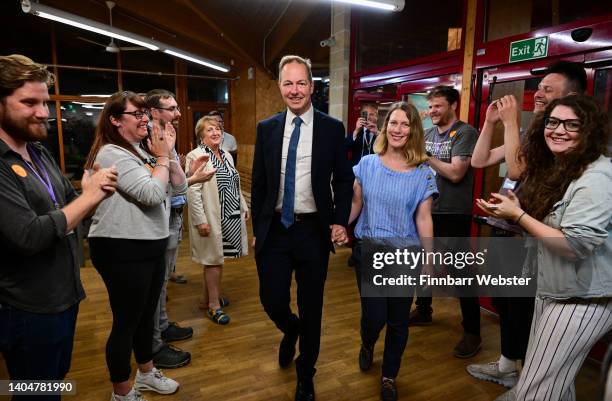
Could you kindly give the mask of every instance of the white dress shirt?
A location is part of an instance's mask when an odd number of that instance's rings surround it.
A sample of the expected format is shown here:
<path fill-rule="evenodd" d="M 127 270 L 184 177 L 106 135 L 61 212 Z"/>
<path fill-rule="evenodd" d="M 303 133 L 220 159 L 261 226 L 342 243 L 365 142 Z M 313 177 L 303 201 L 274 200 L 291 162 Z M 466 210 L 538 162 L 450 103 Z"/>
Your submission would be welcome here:
<path fill-rule="evenodd" d="M 314 110 L 311 104 L 309 109 L 299 117 L 303 120 L 300 129 L 300 135 L 297 149 L 296 160 L 296 168 L 294 214 L 312 213 L 317 211 L 313 194 L 311 176 Z M 283 137 L 282 152 L 281 169 L 279 191 L 275 210 L 280 212 L 282 208 L 285 178 L 285 169 L 289 144 L 294 127 L 293 119 L 297 116 L 288 109 L 287 110 Z"/>

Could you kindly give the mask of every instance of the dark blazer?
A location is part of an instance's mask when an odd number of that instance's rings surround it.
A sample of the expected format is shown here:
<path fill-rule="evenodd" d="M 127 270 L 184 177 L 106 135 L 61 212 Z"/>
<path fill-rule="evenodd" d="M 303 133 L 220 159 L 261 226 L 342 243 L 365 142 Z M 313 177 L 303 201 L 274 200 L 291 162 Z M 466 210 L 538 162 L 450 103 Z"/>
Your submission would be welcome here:
<path fill-rule="evenodd" d="M 364 128 L 360 127 L 356 137 L 353 141 L 353 132 L 349 132 L 346 137 L 346 145 L 348 149 L 351 153 L 351 159 L 350 157 L 351 165 L 353 166 L 357 165 L 362 157 L 363 147 L 365 145 L 363 141 L 364 135 Z M 376 137 L 377 136 L 373 136 L 371 142 L 368 147 L 368 152 L 365 154 L 374 154 L 373 148 Z"/>
<path fill-rule="evenodd" d="M 313 193 L 321 229 L 321 235 L 329 237 L 330 249 L 333 250 L 329 226 L 333 224 L 347 226 L 351 205 L 354 176 L 348 160 L 345 144 L 345 132 L 343 123 L 315 109 L 313 123 L 312 159 L 311 176 Z M 258 123 L 252 174 L 251 202 L 253 231 L 256 238 L 256 254 L 260 251 L 264 245 L 275 210 L 280 182 L 283 137 L 285 125 L 286 110 Z"/>

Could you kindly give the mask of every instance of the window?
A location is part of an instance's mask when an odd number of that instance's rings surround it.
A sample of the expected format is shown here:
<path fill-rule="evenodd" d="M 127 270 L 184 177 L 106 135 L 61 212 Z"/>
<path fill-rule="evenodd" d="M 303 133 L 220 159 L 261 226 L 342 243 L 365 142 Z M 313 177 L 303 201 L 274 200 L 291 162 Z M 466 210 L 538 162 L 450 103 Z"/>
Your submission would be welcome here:
<path fill-rule="evenodd" d="M 49 113 L 47 133 L 48 134 L 47 139 L 41 142 L 44 146 L 50 152 L 58 166 L 62 165 L 60 162 L 59 145 L 58 132 L 58 127 L 56 109 L 56 102 L 50 101 L 48 103 Z"/>
<path fill-rule="evenodd" d="M 174 93 L 176 91 L 175 84 L 175 80 L 174 76 L 160 75 L 153 75 L 130 73 L 123 73 L 122 78 L 123 79 L 122 84 L 124 90 L 128 90 L 137 93 L 145 93 L 153 89 L 165 89 Z"/>
<path fill-rule="evenodd" d="M 122 75 L 122 85 L 124 90 L 129 90 L 138 93 L 145 93 L 153 89 L 165 89 L 174 93 L 176 91 L 175 84 L 175 77 L 172 75 L 160 75 L 157 73 L 174 74 L 175 70 L 175 62 L 174 58 L 159 52 L 146 50 L 142 51 L 125 51 L 121 52 L 122 66 L 122 70 L 139 71 L 143 73 L 132 73 L 124 72 Z"/>
<path fill-rule="evenodd" d="M 94 139 L 95 131 L 99 115 L 103 107 L 103 103 L 62 102 L 61 107 L 63 139 L 65 166 L 65 174 L 72 180 L 80 180 L 82 176 L 83 167 Z"/>
<path fill-rule="evenodd" d="M 118 91 L 117 72 L 93 71 L 89 71 L 85 70 L 60 68 L 58 71 L 59 93 L 63 95 L 75 95 L 79 96 L 96 94 L 109 95 Z"/>
<path fill-rule="evenodd" d="M 187 78 L 188 100 L 197 102 L 202 101 L 221 103 L 229 103 L 229 99 L 228 84 L 227 80 L 210 78 L 205 78 L 191 77 Z M 210 77 L 211 75 L 210 70 L 201 68 L 190 63 L 187 66 L 187 74 L 195 76 L 203 76 Z"/>
<path fill-rule="evenodd" d="M 357 31 L 356 66 L 358 71 L 392 64 L 411 59 L 453 50 L 460 48 L 463 16 L 463 1 L 449 1 L 427 2 L 418 2 L 418 7 L 414 7 L 408 1 L 402 13 L 391 13 L 361 10 L 357 15 L 358 25 Z"/>
<path fill-rule="evenodd" d="M 559 25 L 589 17 L 597 16 L 612 13 L 612 3 L 608 1 L 596 0 L 540 0 L 536 1 L 530 0 L 517 0 L 513 1 L 501 0 L 487 0 L 487 28 L 485 34 L 485 42 L 533 31 L 539 29 Z"/>

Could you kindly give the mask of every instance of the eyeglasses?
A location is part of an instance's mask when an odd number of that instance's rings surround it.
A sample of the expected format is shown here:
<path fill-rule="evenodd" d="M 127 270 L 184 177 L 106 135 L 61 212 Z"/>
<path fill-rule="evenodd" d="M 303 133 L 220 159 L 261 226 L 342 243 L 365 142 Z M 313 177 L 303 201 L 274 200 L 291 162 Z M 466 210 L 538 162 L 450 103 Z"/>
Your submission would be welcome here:
<path fill-rule="evenodd" d="M 173 106 L 168 108 L 158 107 L 153 107 L 153 108 L 161 110 L 165 110 L 170 112 L 172 113 L 179 112 L 180 114 L 180 108 L 177 106 Z"/>
<path fill-rule="evenodd" d="M 123 112 L 119 114 L 127 114 L 131 115 L 137 119 L 138 120 L 142 120 L 145 115 L 149 118 L 151 117 L 150 114 L 151 113 L 147 110 L 143 111 L 137 110 L 139 111 L 127 112 Z"/>
<path fill-rule="evenodd" d="M 552 130 L 556 129 L 561 123 L 562 123 L 565 130 L 569 132 L 575 132 L 579 131 L 581 127 L 581 123 L 579 119 L 569 119 L 563 120 L 553 117 L 548 117 L 544 119 L 545 128 Z"/>

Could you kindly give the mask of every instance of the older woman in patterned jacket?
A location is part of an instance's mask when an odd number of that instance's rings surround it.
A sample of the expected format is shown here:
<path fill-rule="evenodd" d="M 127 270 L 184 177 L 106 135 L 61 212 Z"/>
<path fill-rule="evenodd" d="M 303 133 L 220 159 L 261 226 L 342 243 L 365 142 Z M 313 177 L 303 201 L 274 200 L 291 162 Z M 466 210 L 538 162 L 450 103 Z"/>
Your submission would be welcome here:
<path fill-rule="evenodd" d="M 211 116 L 205 116 L 197 122 L 195 132 L 202 143 L 187 155 L 185 169 L 189 170 L 191 162 L 208 153 L 210 159 L 204 171 L 216 170 L 215 176 L 208 182 L 192 185 L 188 191 L 190 237 L 192 260 L 204 266 L 203 281 L 203 299 L 200 307 L 207 310 L 207 316 L 216 323 L 223 325 L 229 323 L 230 318 L 222 309 L 229 302 L 221 296 L 221 284 L 222 268 L 225 258 L 236 258 L 248 254 L 246 223 L 249 217 L 248 207 L 241 191 L 239 174 L 236 169 L 231 155 L 221 149 L 222 132 L 216 119 Z"/>

